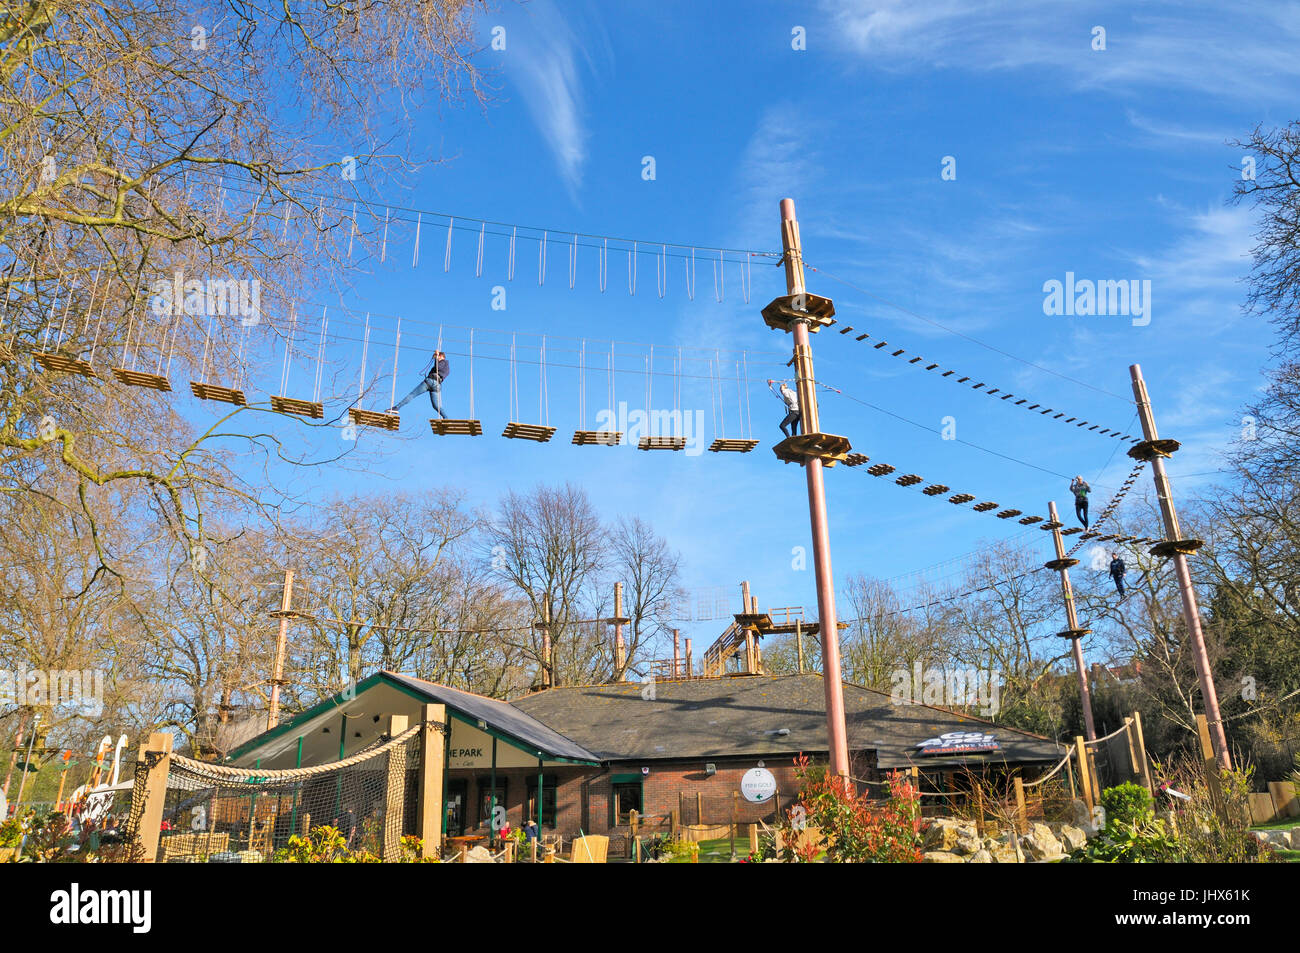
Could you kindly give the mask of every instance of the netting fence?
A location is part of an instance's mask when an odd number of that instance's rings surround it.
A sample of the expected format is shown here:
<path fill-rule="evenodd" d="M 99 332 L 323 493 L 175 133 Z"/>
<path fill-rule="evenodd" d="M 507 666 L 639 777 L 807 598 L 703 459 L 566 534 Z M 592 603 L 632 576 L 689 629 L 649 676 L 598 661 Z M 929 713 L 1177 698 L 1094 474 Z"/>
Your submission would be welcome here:
<path fill-rule="evenodd" d="M 423 726 L 418 724 L 389 739 L 382 739 L 348 758 L 323 766 L 281 770 L 230 767 L 173 755 L 168 769 L 157 860 L 161 862 L 263 862 L 288 846 L 291 836 L 304 836 L 325 825 L 338 829 L 347 849 L 389 859 L 401 854 L 401 837 L 416 833 L 420 759 L 419 733 Z M 148 763 L 137 764 L 130 825 L 139 825 L 144 809 Z"/>

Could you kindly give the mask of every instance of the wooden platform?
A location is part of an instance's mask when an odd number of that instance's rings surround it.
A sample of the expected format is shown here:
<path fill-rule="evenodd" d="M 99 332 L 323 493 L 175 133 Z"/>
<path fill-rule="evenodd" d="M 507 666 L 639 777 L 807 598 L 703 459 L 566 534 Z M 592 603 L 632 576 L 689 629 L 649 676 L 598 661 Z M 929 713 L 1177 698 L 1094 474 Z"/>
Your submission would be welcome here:
<path fill-rule="evenodd" d="M 1139 442 L 1130 447 L 1127 453 L 1133 459 L 1148 462 L 1158 457 L 1169 457 L 1181 447 L 1179 441 L 1171 439 L 1160 439 Z"/>
<path fill-rule="evenodd" d="M 46 370 L 70 373 L 91 378 L 99 378 L 89 362 L 64 354 L 53 352 L 42 352 L 33 355 L 35 362 Z"/>
<path fill-rule="evenodd" d="M 191 390 L 195 397 L 204 400 L 210 400 L 228 403 L 238 406 L 247 406 L 247 401 L 244 393 L 240 390 L 219 385 L 201 383 L 192 381 L 190 385 Z"/>
<path fill-rule="evenodd" d="M 848 438 L 833 434 L 818 433 L 814 434 L 799 434 L 786 438 L 772 448 L 775 455 L 785 463 L 803 463 L 810 458 L 820 459 L 826 467 L 830 467 L 846 459 L 847 455 L 852 447 Z"/>
<path fill-rule="evenodd" d="M 366 410 L 358 408 L 349 408 L 349 416 L 353 424 L 361 426 L 368 426 L 396 432 L 400 426 L 400 415 L 396 413 L 388 413 Z"/>
<path fill-rule="evenodd" d="M 556 432 L 556 427 L 509 422 L 501 433 L 504 438 L 532 440 L 541 443 L 548 442 Z"/>
<path fill-rule="evenodd" d="M 596 431 L 586 430 L 576 430 L 570 443 L 581 446 L 585 445 L 614 446 L 619 445 L 623 436 L 622 432 L 600 430 Z"/>
<path fill-rule="evenodd" d="M 639 439 L 638 449 L 647 451 L 664 449 L 676 451 L 684 449 L 686 445 L 686 437 L 654 437 L 644 436 Z"/>
<path fill-rule="evenodd" d="M 276 412 L 303 416 L 316 419 L 323 419 L 323 407 L 322 403 L 275 395 L 271 397 L 271 407 Z"/>
<path fill-rule="evenodd" d="M 1070 568 L 1079 564 L 1079 560 L 1068 557 L 1058 559 L 1054 559 L 1044 564 L 1044 568 L 1057 571 Z"/>
<path fill-rule="evenodd" d="M 126 385 L 147 388 L 169 393 L 172 389 L 169 379 L 162 375 L 120 368 L 113 368 L 112 373 L 119 382 Z"/>
<path fill-rule="evenodd" d="M 1151 547 L 1150 554 L 1159 557 L 1169 557 L 1176 554 L 1191 555 L 1195 554 L 1205 544 L 1201 539 L 1186 539 L 1169 541 L 1169 540 L 1162 541 Z"/>
<path fill-rule="evenodd" d="M 758 445 L 759 441 L 746 439 L 716 438 L 708 449 L 712 452 L 732 452 L 747 453 L 751 451 Z"/>
<path fill-rule="evenodd" d="M 474 419 L 438 419 L 430 419 L 431 431 L 436 435 L 451 435 L 480 436 L 483 432 L 480 420 Z"/>
<path fill-rule="evenodd" d="M 801 295 L 788 295 L 776 298 L 762 309 L 762 315 L 766 324 L 772 328 L 789 332 L 796 320 L 808 320 L 810 325 L 809 332 L 816 333 L 821 327 L 833 324 L 834 306 L 830 299 L 815 294 L 805 293 Z"/>

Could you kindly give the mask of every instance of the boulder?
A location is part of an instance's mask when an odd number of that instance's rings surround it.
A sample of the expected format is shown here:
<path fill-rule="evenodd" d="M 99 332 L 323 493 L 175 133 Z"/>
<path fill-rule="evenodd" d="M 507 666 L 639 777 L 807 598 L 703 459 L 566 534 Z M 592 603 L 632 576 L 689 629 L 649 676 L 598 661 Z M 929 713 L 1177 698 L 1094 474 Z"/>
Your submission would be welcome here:
<path fill-rule="evenodd" d="M 923 841 L 923 849 L 927 851 L 953 851 L 958 845 L 959 841 L 963 841 L 968 845 L 972 840 L 976 843 L 972 850 L 978 849 L 978 840 L 974 826 L 951 818 L 939 818 L 934 820 L 926 830 Z"/>
<path fill-rule="evenodd" d="M 1082 828 L 1066 824 L 1060 826 L 1057 835 L 1063 846 L 1064 850 L 1068 852 L 1086 847 L 1088 836 L 1086 831 Z"/>
<path fill-rule="evenodd" d="M 952 850 L 957 853 L 965 855 L 970 855 L 982 850 L 982 844 L 976 832 L 973 829 L 969 831 L 960 830 L 956 842 Z"/>
<path fill-rule="evenodd" d="M 493 863 L 492 854 L 488 849 L 482 846 L 475 846 L 469 849 L 465 859 L 465 863 Z"/>
<path fill-rule="evenodd" d="M 1027 855 L 1034 861 L 1050 861 L 1060 859 L 1064 853 L 1060 843 L 1047 825 L 1040 823 L 1034 823 L 1030 828 L 1029 832 L 1022 837 L 1020 842 Z"/>
<path fill-rule="evenodd" d="M 968 863 L 994 863 L 993 855 L 986 849 L 980 849 L 970 856 Z"/>
<path fill-rule="evenodd" d="M 923 863 L 961 863 L 965 862 L 964 858 L 948 851 L 928 850 L 923 853 Z"/>

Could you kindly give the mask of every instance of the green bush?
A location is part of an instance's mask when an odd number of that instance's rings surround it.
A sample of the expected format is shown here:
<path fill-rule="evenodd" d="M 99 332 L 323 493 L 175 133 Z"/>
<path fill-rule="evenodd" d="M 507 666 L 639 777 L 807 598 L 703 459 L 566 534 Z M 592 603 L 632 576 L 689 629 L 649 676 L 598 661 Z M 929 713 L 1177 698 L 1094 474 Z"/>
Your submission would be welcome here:
<path fill-rule="evenodd" d="M 1129 782 L 1105 789 L 1101 796 L 1101 802 L 1105 812 L 1106 828 L 1110 828 L 1112 823 L 1130 826 L 1137 825 L 1150 820 L 1153 816 L 1153 800 L 1147 789 L 1143 786 Z"/>

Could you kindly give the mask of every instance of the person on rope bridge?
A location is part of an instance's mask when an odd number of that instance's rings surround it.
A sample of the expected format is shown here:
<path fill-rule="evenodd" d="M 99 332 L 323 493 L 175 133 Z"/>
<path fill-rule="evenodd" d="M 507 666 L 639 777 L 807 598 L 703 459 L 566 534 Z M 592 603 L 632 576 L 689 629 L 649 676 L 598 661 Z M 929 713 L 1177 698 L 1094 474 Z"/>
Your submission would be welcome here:
<path fill-rule="evenodd" d="M 419 384 L 415 386 L 409 394 L 387 412 L 396 413 L 407 403 L 421 393 L 429 391 L 432 407 L 442 419 L 448 419 L 443 410 L 441 390 L 443 382 L 449 374 L 449 364 L 443 351 L 436 350 Z"/>
<path fill-rule="evenodd" d="M 798 402 L 798 396 L 794 390 L 790 388 L 786 381 L 781 381 L 779 391 L 771 386 L 776 382 L 772 379 L 768 379 L 769 389 L 784 402 L 788 412 L 779 425 L 783 433 L 788 437 L 798 434 L 801 421 L 801 415 Z"/>
<path fill-rule="evenodd" d="M 1118 593 L 1122 599 L 1125 595 L 1125 588 L 1124 579 L 1126 567 L 1118 552 L 1112 552 L 1112 559 L 1109 565 L 1109 573 L 1115 583 Z"/>
<path fill-rule="evenodd" d="M 1070 486 L 1070 490 L 1074 494 L 1076 515 L 1086 530 L 1089 526 L 1088 517 L 1088 495 L 1091 489 L 1089 485 L 1080 475 L 1076 475 Z"/>

